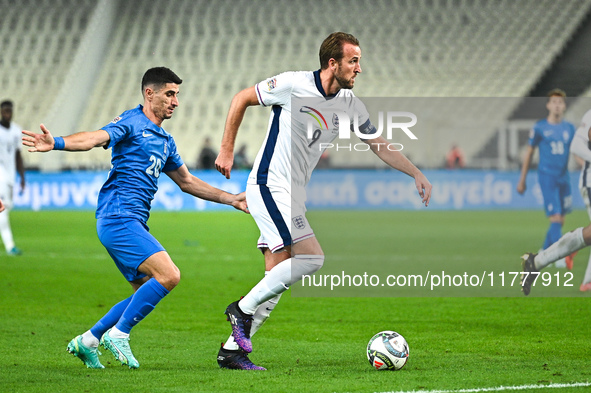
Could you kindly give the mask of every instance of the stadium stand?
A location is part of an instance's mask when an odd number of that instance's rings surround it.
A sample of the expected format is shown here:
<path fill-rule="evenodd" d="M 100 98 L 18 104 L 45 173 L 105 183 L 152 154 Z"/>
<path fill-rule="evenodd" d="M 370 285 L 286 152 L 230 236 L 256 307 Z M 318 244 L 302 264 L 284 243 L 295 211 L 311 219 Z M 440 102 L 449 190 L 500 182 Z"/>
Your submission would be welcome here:
<path fill-rule="evenodd" d="M 470 162 L 515 108 L 515 101 L 499 99 L 455 100 L 446 97 L 521 97 L 527 94 L 560 52 L 590 9 L 591 0 L 556 1 L 552 0 L 422 0 L 302 1 L 286 2 L 231 0 L 208 1 L 176 0 L 147 3 L 141 0 L 118 1 L 115 27 L 100 71 L 77 130 L 96 130 L 124 110 L 140 104 L 139 80 L 146 68 L 163 65 L 173 68 L 184 80 L 180 94 L 181 106 L 165 126 L 175 137 L 187 164 L 194 165 L 205 135 L 210 135 L 216 147 L 221 139 L 226 113 L 233 95 L 241 89 L 282 71 L 318 68 L 317 52 L 321 39 L 336 30 L 353 32 L 360 40 L 363 53 L 361 76 L 354 91 L 361 97 L 424 97 L 423 111 L 444 115 L 442 120 L 433 120 L 419 136 L 419 142 L 405 145 L 405 150 L 422 167 L 438 167 L 452 143 L 459 142 Z M 34 130 L 47 115 L 52 98 L 62 83 L 94 5 L 91 0 L 24 1 L 0 0 L 4 13 L 0 15 L 3 55 L 0 59 L 2 94 L 16 101 L 15 121 Z M 264 108 L 253 108 L 248 112 L 236 144 L 247 143 L 249 155 L 254 156 L 264 137 L 269 111 Z M 108 153 L 97 149 L 89 154 L 68 156 L 62 164 L 67 168 L 109 167 Z M 332 156 L 332 165 L 381 166 L 371 154 L 341 155 Z M 26 157 L 29 165 L 35 165 L 34 157 Z"/>

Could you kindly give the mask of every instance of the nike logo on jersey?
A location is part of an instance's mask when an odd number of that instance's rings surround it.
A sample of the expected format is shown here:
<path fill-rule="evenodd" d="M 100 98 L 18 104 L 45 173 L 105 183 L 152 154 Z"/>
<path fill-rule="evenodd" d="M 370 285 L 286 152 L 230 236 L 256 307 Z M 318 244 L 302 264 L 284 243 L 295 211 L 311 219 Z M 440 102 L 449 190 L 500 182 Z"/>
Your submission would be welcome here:
<path fill-rule="evenodd" d="M 143 130 L 142 136 L 144 137 L 148 137 L 152 135 L 151 133 L 144 131 Z"/>

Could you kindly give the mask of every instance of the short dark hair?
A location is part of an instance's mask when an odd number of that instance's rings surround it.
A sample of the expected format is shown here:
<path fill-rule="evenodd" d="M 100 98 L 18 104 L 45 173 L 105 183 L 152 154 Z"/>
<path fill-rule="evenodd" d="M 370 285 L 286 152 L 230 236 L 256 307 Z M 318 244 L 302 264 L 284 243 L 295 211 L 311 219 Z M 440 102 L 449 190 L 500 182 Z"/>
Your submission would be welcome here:
<path fill-rule="evenodd" d="M 336 61 L 340 61 L 344 57 L 343 48 L 344 44 L 348 43 L 359 46 L 359 42 L 357 38 L 350 34 L 342 32 L 334 32 L 327 37 L 320 46 L 319 55 L 321 69 L 327 69 L 330 58 L 334 58 Z"/>
<path fill-rule="evenodd" d="M 555 88 L 548 92 L 547 96 L 548 98 L 548 102 L 549 102 L 551 97 L 561 97 L 564 99 L 566 99 L 566 95 L 567 96 L 564 90 L 557 88 Z"/>
<path fill-rule="evenodd" d="M 0 103 L 0 108 L 3 109 L 7 107 L 13 108 L 13 102 L 10 100 L 5 100 Z"/>
<path fill-rule="evenodd" d="M 167 83 L 174 83 L 179 85 L 182 83 L 182 79 L 176 75 L 173 71 L 168 68 L 164 67 L 156 67 L 147 70 L 143 76 L 141 85 L 142 95 L 146 86 L 154 85 L 156 90 L 160 88 Z"/>

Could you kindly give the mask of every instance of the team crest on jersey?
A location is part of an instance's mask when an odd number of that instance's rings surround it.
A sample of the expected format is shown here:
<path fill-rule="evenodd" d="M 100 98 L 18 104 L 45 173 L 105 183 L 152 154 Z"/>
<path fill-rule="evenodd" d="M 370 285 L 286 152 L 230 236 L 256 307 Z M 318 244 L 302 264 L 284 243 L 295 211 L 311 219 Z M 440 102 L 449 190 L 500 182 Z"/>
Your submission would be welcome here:
<path fill-rule="evenodd" d="M 113 119 L 111 123 L 113 123 L 113 124 L 118 122 L 118 121 L 122 119 L 120 118 L 122 117 L 118 116 L 117 117 Z"/>
<path fill-rule="evenodd" d="M 267 83 L 269 91 L 273 90 L 276 87 L 277 83 L 276 78 L 273 78 L 269 80 L 268 79 Z"/>
<path fill-rule="evenodd" d="M 166 156 L 167 152 L 167 143 L 164 143 L 164 153 Z"/>
<path fill-rule="evenodd" d="M 339 119 L 336 113 L 333 113 L 332 123 L 334 127 L 334 129 L 338 131 L 339 127 Z"/>
<path fill-rule="evenodd" d="M 301 230 L 301 229 L 305 228 L 305 222 L 303 216 L 300 215 L 295 217 L 292 220 L 293 223 L 296 228 Z"/>
<path fill-rule="evenodd" d="M 571 135 L 567 132 L 569 131 L 563 131 L 563 138 L 565 142 L 569 140 L 570 136 Z"/>

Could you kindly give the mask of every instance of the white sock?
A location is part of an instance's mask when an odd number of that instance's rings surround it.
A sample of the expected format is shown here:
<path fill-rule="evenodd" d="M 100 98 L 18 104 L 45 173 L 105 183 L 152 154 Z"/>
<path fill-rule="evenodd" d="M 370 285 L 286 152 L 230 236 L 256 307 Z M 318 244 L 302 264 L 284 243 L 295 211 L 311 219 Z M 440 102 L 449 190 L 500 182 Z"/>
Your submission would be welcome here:
<path fill-rule="evenodd" d="M 97 348 L 99 344 L 99 339 L 98 339 L 92 334 L 90 330 L 89 330 L 82 334 L 82 344 L 88 347 Z"/>
<path fill-rule="evenodd" d="M 112 338 L 119 338 L 117 339 L 127 338 L 129 337 L 129 333 L 125 333 L 121 331 L 115 327 L 113 327 L 109 333 L 109 336 Z"/>
<path fill-rule="evenodd" d="M 272 268 L 269 273 L 237 304 L 244 313 L 253 315 L 260 305 L 274 297 L 284 292 L 294 283 L 300 281 L 303 275 L 314 273 L 322 267 L 324 260 L 324 255 L 297 255 L 282 262 Z"/>
<path fill-rule="evenodd" d="M 266 321 L 282 296 L 282 294 L 278 294 L 264 303 L 259 306 L 253 316 L 253 319 L 251 327 L 250 336 L 252 337 Z"/>
<path fill-rule="evenodd" d="M 590 283 L 591 281 L 591 255 L 590 253 L 588 264 L 585 273 L 583 281 L 583 284 Z"/>
<path fill-rule="evenodd" d="M 11 251 L 15 246 L 9 220 L 8 210 L 3 211 L 5 212 L 0 213 L 0 235 L 4 244 L 5 248 L 7 252 Z"/>
<path fill-rule="evenodd" d="M 252 315 L 256 312 L 257 308 L 263 303 L 288 289 L 291 281 L 291 269 L 292 259 L 290 258 L 281 262 L 270 270 L 261 281 L 254 286 L 251 290 L 238 304 L 239 307 L 244 313 Z"/>
<path fill-rule="evenodd" d="M 238 344 L 236 343 L 232 334 L 230 334 L 229 338 L 223 346 L 224 349 L 233 350 L 238 350 L 239 348 Z"/>
<path fill-rule="evenodd" d="M 260 305 L 254 313 L 251 328 L 250 337 L 252 337 L 264 323 L 268 318 L 281 297 L 281 293 L 266 302 Z M 230 335 L 223 347 L 229 350 L 238 350 L 239 348 L 238 344 L 236 343 L 232 334 Z M 266 277 L 270 271 L 265 271 L 265 275 Z"/>
<path fill-rule="evenodd" d="M 549 264 L 567 256 L 576 251 L 586 246 L 583 236 L 583 228 L 581 227 L 563 235 L 559 240 L 541 252 L 536 256 L 534 261 L 537 269 L 541 270 Z"/>

